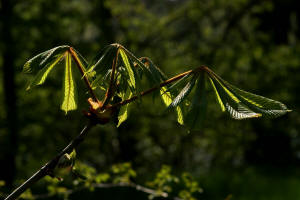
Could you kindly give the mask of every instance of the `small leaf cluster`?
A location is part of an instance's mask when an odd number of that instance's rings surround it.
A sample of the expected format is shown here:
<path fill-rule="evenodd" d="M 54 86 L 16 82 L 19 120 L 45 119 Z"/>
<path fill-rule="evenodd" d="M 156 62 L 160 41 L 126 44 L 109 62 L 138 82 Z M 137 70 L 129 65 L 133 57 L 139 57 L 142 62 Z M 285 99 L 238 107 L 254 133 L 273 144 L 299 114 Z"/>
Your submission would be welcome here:
<path fill-rule="evenodd" d="M 149 198 L 152 199 L 156 197 L 161 196 L 162 193 L 168 193 L 169 195 L 172 194 L 173 196 L 177 196 L 181 199 L 186 200 L 196 200 L 196 197 L 193 195 L 197 195 L 203 192 L 203 190 L 199 185 L 197 181 L 195 181 L 193 177 L 189 173 L 185 172 L 179 177 L 175 176 L 176 175 L 171 174 L 171 167 L 166 165 L 163 165 L 161 169 L 156 175 L 155 179 L 152 181 L 147 183 L 148 186 L 155 189 L 157 193 L 149 195 Z"/>

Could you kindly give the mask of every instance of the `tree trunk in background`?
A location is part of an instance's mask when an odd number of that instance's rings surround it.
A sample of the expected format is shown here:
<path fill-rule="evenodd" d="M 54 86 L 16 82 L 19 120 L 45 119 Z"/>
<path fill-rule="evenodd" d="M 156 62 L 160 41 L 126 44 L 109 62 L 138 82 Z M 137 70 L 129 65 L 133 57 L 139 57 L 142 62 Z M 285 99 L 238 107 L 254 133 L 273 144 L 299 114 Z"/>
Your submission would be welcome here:
<path fill-rule="evenodd" d="M 1 166 L 0 179 L 4 179 L 8 187 L 11 187 L 14 179 L 16 168 L 15 162 L 15 158 L 17 150 L 17 136 L 18 124 L 16 108 L 16 99 L 14 75 L 14 63 L 13 61 L 16 54 L 15 51 L 13 38 L 12 34 L 13 14 L 13 5 L 11 0 L 1 0 L 1 7 L 2 5 L 1 14 L 2 28 L 1 32 L 2 50 L 3 66 L 2 64 L 3 76 L 3 84 L 6 116 L 5 123 L 6 127 L 7 139 L 5 142 L 7 148 L 3 149 L 4 152 L 1 152 L 3 160 L 0 160 Z"/>

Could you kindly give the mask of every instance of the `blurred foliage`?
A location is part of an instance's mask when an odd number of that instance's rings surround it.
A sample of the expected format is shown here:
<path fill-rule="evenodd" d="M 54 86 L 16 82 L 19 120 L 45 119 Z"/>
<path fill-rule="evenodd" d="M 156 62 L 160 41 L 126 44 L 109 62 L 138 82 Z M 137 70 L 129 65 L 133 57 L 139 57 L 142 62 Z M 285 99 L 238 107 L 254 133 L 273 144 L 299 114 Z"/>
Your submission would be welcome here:
<path fill-rule="evenodd" d="M 116 42 L 124 45 L 139 57 L 147 56 L 169 76 L 173 75 L 204 64 L 210 67 L 223 78 L 245 90 L 284 102 L 293 112 L 279 119 L 236 121 L 230 119 L 222 113 L 216 104 L 210 102 L 204 130 L 190 132 L 178 125 L 174 116 L 165 111 L 162 105 L 154 104 L 151 97 L 145 98 L 141 104 L 132 109 L 127 121 L 117 129 L 110 125 L 94 128 L 87 139 L 78 149 L 77 156 L 83 163 L 87 163 L 101 173 L 110 170 L 114 163 L 130 162 L 137 174 L 134 181 L 141 183 L 151 180 L 163 164 L 171 165 L 175 175 L 187 171 L 200 182 L 204 190 L 203 199 L 225 199 L 230 193 L 234 199 L 256 199 L 260 200 L 295 199 L 300 198 L 299 189 L 299 166 L 300 152 L 299 79 L 300 48 L 299 37 L 299 11 L 296 0 L 287 1 L 283 0 L 266 1 L 246 0 L 166 0 L 162 1 L 154 0 L 115 0 L 89 1 L 83 0 L 65 1 L 30 0 L 26 1 L 14 0 L 11 30 L 15 48 L 13 52 L 17 98 L 18 139 L 17 146 L 12 146 L 7 142 L 9 138 L 6 117 L 2 73 L 0 77 L 0 164 L 5 164 L 4 153 L 17 148 L 15 157 L 17 169 L 15 173 L 14 184 L 18 185 L 51 158 L 75 136 L 85 124 L 80 110 L 72 112 L 67 116 L 56 109 L 59 105 L 57 99 L 63 93 L 59 89 L 63 83 L 55 74 L 63 73 L 63 69 L 53 72 L 43 88 L 25 92 L 29 77 L 20 72 L 24 62 L 37 53 L 59 45 L 69 44 L 82 52 L 86 52 L 85 57 L 89 58 L 107 44 Z M 31 189 L 33 193 L 51 192 L 46 189 L 48 184 L 40 182 Z M 0 42 L 0 70 L 8 66 L 3 66 L 5 40 Z M 82 92 L 79 96 L 79 108 L 87 108 L 86 93 Z M 86 198 L 98 198 L 89 192 L 76 195 Z M 212 90 L 206 100 L 216 102 Z M 94 190 L 94 195 L 108 195 L 103 189 L 98 193 Z M 111 200 L 116 191 L 108 190 L 110 194 Z M 8 192 L 8 188 L 1 186 L 1 191 Z M 248 171 L 253 165 L 256 170 Z M 125 198 L 125 193 L 119 192 L 124 195 L 118 198 Z"/>

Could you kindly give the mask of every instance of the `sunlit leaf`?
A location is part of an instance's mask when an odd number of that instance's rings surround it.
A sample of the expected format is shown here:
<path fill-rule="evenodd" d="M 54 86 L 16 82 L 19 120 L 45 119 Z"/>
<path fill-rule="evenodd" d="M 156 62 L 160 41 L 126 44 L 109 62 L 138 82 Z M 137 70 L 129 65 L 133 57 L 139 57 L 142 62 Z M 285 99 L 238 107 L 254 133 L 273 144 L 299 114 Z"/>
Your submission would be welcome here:
<path fill-rule="evenodd" d="M 173 100 L 171 104 L 170 103 L 169 107 L 175 107 L 179 105 L 181 103 L 182 103 L 185 98 L 189 95 L 195 84 L 197 76 L 196 75 L 192 75 L 194 76 L 189 80 L 185 86 Z"/>
<path fill-rule="evenodd" d="M 125 120 L 126 122 L 126 120 L 128 116 L 128 110 L 129 104 L 125 104 L 127 105 L 122 106 L 120 109 L 118 116 L 118 123 L 117 127 L 119 127 Z M 130 98 L 132 96 L 132 92 L 130 90 L 126 90 L 128 91 L 121 97 L 123 101 L 124 100 Z"/>
<path fill-rule="evenodd" d="M 135 78 L 134 73 L 132 67 L 129 62 L 128 59 L 127 55 L 126 54 L 123 49 L 120 49 L 119 52 L 122 58 L 122 60 L 128 73 L 130 81 L 132 87 L 135 88 L 136 83 L 135 82 Z"/>
<path fill-rule="evenodd" d="M 263 116 L 270 117 L 277 117 L 282 115 L 290 111 L 291 110 L 288 110 L 286 106 L 280 102 L 264 97 L 247 92 L 240 89 L 230 84 L 222 79 L 217 75 L 214 72 L 210 71 L 211 77 L 213 77 L 224 89 L 228 94 L 228 91 L 232 94 L 231 97 L 234 96 L 238 99 L 238 106 L 234 106 L 237 108 L 234 108 L 232 104 L 231 106 L 227 106 L 229 110 L 238 109 L 248 113 L 246 117 L 244 118 L 249 118 L 249 112 L 251 117 L 257 117 Z M 234 100 L 237 102 L 235 98 Z"/>
<path fill-rule="evenodd" d="M 170 92 L 167 91 L 166 87 L 163 87 L 160 89 L 161 97 L 163 101 L 167 107 L 170 106 L 170 105 L 173 101 L 172 97 Z M 176 108 L 177 118 L 177 120 L 179 124 L 183 124 L 184 122 L 183 118 L 183 114 L 182 110 L 178 105 Z"/>
<path fill-rule="evenodd" d="M 224 112 L 226 110 L 223 102 L 219 94 L 213 81 L 210 77 L 209 79 L 211 84 L 212 85 L 217 98 L 217 100 L 221 107 L 221 110 Z"/>
<path fill-rule="evenodd" d="M 40 85 L 44 83 L 46 79 L 50 72 L 56 64 L 58 64 L 65 55 L 66 54 L 61 54 L 63 55 L 59 55 L 58 58 L 51 63 L 50 63 L 45 66 L 40 70 L 39 71 L 32 81 L 26 89 L 27 90 L 31 89 L 32 86 Z"/>
<path fill-rule="evenodd" d="M 68 111 L 77 109 L 76 96 L 76 88 L 73 75 L 72 68 L 72 63 L 71 56 L 68 52 L 66 55 L 65 62 L 65 72 L 63 88 L 63 101 L 61 107 L 61 109 L 65 111 L 67 113 Z"/>
<path fill-rule="evenodd" d="M 231 95 L 227 93 L 228 89 L 227 90 L 223 89 L 226 87 L 220 82 L 212 78 L 211 80 L 212 80 L 216 88 L 216 90 L 226 109 L 232 118 L 239 119 L 251 118 L 255 117 L 259 117 L 262 115 L 259 113 L 257 113 L 252 110 L 240 101 L 237 101 L 238 96 L 234 96 L 235 98 L 234 100 Z"/>
<path fill-rule="evenodd" d="M 62 45 L 64 46 L 59 46 L 46 51 L 39 54 L 35 56 L 26 62 L 23 67 L 23 72 L 26 73 L 35 73 L 41 69 L 45 66 L 49 65 L 49 63 L 53 63 L 54 59 L 55 61 L 59 55 L 61 55 L 69 49 L 70 47 L 66 45 Z"/>

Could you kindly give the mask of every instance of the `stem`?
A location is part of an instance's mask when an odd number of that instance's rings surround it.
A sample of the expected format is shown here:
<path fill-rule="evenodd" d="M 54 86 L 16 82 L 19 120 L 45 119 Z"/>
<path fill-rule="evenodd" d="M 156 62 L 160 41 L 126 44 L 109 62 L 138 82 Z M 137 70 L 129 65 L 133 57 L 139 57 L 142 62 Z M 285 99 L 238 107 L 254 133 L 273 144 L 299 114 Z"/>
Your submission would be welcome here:
<path fill-rule="evenodd" d="M 201 66 L 193 70 L 190 70 L 175 76 L 165 81 L 154 87 L 140 93 L 140 95 L 136 95 L 130 98 L 115 104 L 114 104 L 109 107 L 117 107 L 125 105 L 134 101 L 140 97 L 141 97 L 150 93 L 151 93 L 156 90 L 167 85 L 180 79 L 189 74 L 198 72 L 202 70 L 207 71 L 209 68 L 205 66 Z"/>
<path fill-rule="evenodd" d="M 77 55 L 71 46 L 69 49 L 69 51 L 72 56 L 72 57 L 77 65 L 78 68 L 83 78 L 90 93 L 94 101 L 98 102 L 98 100 L 95 94 L 87 77 L 85 73 L 84 67 L 83 66 Z"/>
<path fill-rule="evenodd" d="M 118 58 L 119 50 L 119 46 L 121 45 L 117 44 L 116 43 L 118 50 L 117 48 L 116 56 L 113 61 L 111 75 L 110 79 L 110 83 L 104 98 L 102 107 L 105 107 L 106 106 L 113 95 L 114 91 L 113 93 L 113 88 L 115 80 L 115 74 Z"/>
<path fill-rule="evenodd" d="M 120 188 L 125 187 L 134 189 L 134 190 L 142 192 L 146 194 L 151 195 L 165 199 L 174 200 L 182 200 L 181 198 L 177 197 L 171 197 L 168 192 L 163 192 L 157 193 L 157 191 L 153 189 L 134 183 L 126 183 L 120 182 L 122 183 L 94 183 L 90 185 L 91 187 L 103 189 L 110 188 Z M 35 195 L 34 194 L 33 199 L 37 200 L 38 199 L 46 199 L 57 196 L 55 194 L 50 193 L 52 194 L 47 193 L 49 194 L 45 194 Z M 62 194 L 70 195 L 81 191 L 85 189 L 88 189 L 84 186 L 82 187 L 76 188 L 72 190 L 67 190 L 63 193 Z"/>
<path fill-rule="evenodd" d="M 59 160 L 65 153 L 69 153 L 83 141 L 86 136 L 88 132 L 95 124 L 90 122 L 82 129 L 82 130 L 79 135 L 75 138 L 58 154 L 50 161 L 46 164 L 33 175 L 28 179 L 20 186 L 16 189 L 9 195 L 4 199 L 7 200 L 14 200 L 20 196 L 25 190 L 29 188 L 35 183 L 47 175 L 51 174 L 52 170 L 53 171 L 57 164 Z"/>

